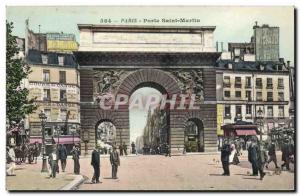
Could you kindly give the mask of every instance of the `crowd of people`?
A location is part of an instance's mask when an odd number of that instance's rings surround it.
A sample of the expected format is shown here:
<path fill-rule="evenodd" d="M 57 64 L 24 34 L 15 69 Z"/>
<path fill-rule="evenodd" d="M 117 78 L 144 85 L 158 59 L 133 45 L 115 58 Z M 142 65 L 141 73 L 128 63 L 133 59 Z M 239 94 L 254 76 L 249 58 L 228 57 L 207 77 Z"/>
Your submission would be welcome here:
<path fill-rule="evenodd" d="M 246 144 L 246 148 L 248 152 L 248 160 L 251 164 L 252 168 L 252 176 L 256 176 L 260 175 L 260 178 L 262 181 L 265 175 L 264 168 L 268 168 L 269 163 L 274 162 L 275 167 L 278 171 L 279 168 L 277 163 L 276 150 L 276 146 L 274 141 L 268 142 L 270 143 L 265 143 L 259 142 L 257 138 L 253 138 L 248 140 Z M 225 139 L 223 145 L 221 149 L 221 160 L 224 172 L 222 175 L 226 176 L 230 176 L 230 171 L 229 167 L 231 163 L 236 165 L 240 163 L 239 158 L 238 158 L 242 153 L 242 147 L 240 140 L 235 140 Z M 283 143 L 281 147 L 282 157 L 283 164 L 281 166 L 281 170 L 285 169 L 290 170 L 289 166 L 290 162 L 294 163 L 294 147 L 293 143 L 290 139 L 286 138 Z"/>
<path fill-rule="evenodd" d="M 27 162 L 28 164 L 37 163 L 37 156 L 38 158 L 40 152 L 38 143 L 31 144 L 25 143 L 19 146 L 16 146 L 12 144 L 7 146 L 6 149 L 6 161 L 9 166 L 9 167 L 7 170 L 7 176 L 14 176 L 15 174 L 14 170 L 16 166 Z"/>
<path fill-rule="evenodd" d="M 143 148 L 143 155 L 160 155 L 171 156 L 170 152 L 170 148 L 168 144 L 166 143 L 162 143 L 164 144 L 154 145 L 149 145 L 145 144 Z"/>
<path fill-rule="evenodd" d="M 258 176 L 259 174 L 261 181 L 265 175 L 264 168 L 268 168 L 270 163 L 273 162 L 276 169 L 282 169 L 290 170 L 290 163 L 294 163 L 294 143 L 289 139 L 285 139 L 281 146 L 283 164 L 279 167 L 277 162 L 276 151 L 276 143 L 272 141 L 268 143 L 262 143 L 255 137 L 245 142 L 239 139 L 232 140 L 228 139 L 224 139 L 223 145 L 221 149 L 221 160 L 224 172 L 223 176 L 230 176 L 230 164 L 237 165 L 240 163 L 239 156 L 243 155 L 243 150 L 248 150 L 248 161 L 250 162 L 252 169 L 252 176 Z M 28 164 L 37 163 L 37 158 L 39 155 L 39 147 L 37 143 L 27 145 L 23 145 L 16 148 L 15 146 L 11 145 L 7 147 L 7 163 L 9 166 L 7 170 L 7 175 L 15 175 L 14 171 L 17 164 L 25 163 L 27 159 Z M 52 149 L 48 156 L 48 168 L 50 177 L 55 178 L 59 171 L 66 172 L 68 153 L 65 145 L 61 144 L 52 144 Z M 120 165 L 120 156 L 127 155 L 127 147 L 124 143 L 119 146 L 119 153 L 116 145 L 112 145 L 112 149 L 108 149 L 112 172 L 112 179 L 117 179 L 118 168 Z M 91 162 L 94 172 L 91 183 L 100 183 L 100 154 L 106 154 L 98 143 L 92 153 Z M 171 156 L 169 145 L 165 143 L 153 149 L 145 145 L 143 149 L 143 154 L 165 154 L 165 156 Z M 74 164 L 74 174 L 80 174 L 80 149 L 79 145 L 74 145 L 72 150 L 70 151 Z M 131 153 L 135 154 L 137 153 L 134 142 L 131 143 Z M 19 153 L 20 149 L 24 153 Z"/>

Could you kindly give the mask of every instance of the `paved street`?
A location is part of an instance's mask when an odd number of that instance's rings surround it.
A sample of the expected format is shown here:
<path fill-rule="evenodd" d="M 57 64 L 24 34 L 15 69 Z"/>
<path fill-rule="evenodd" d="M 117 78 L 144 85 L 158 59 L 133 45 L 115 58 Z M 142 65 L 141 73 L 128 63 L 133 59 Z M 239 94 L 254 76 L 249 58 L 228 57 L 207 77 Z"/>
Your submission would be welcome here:
<path fill-rule="evenodd" d="M 268 172 L 263 181 L 259 180 L 259 177 L 254 177 L 247 175 L 247 172 L 251 172 L 250 165 L 247 160 L 247 156 L 242 156 L 240 166 L 231 166 L 231 176 L 221 176 L 223 171 L 221 163 L 217 163 L 212 159 L 219 160 L 219 155 L 215 155 L 197 155 L 177 156 L 167 157 L 155 155 L 128 157 L 121 157 L 121 166 L 118 173 L 119 180 L 111 179 L 111 167 L 109 164 L 109 159 L 104 156 L 101 160 L 101 184 L 88 184 L 87 182 L 79 187 L 80 190 L 292 190 L 294 187 L 294 173 L 284 171 L 279 175 L 273 175 L 274 166 L 271 162 Z M 90 159 L 85 158 L 81 160 L 81 165 L 86 167 L 81 169 L 82 174 L 90 178 L 92 177 L 93 171 L 90 165 Z M 278 154 L 277 159 L 282 158 Z"/>
<path fill-rule="evenodd" d="M 200 154 L 202 155 L 191 155 L 166 157 L 158 155 L 136 156 L 121 157 L 121 166 L 118 173 L 119 180 L 111 179 L 111 168 L 108 156 L 102 156 L 101 161 L 101 184 L 91 184 L 89 183 L 93 174 L 92 168 L 90 164 L 90 157 L 81 158 L 80 162 L 81 166 L 81 174 L 89 178 L 86 182 L 79 187 L 80 190 L 292 190 L 294 187 L 294 173 L 284 171 L 279 175 L 273 175 L 274 169 L 273 162 L 269 166 L 269 170 L 266 170 L 267 174 L 262 182 L 258 177 L 253 177 L 248 174 L 251 170 L 250 164 L 247 160 L 247 156 L 245 153 L 240 159 L 241 163 L 237 166 L 230 166 L 231 176 L 221 176 L 223 170 L 220 162 L 218 162 L 220 154 L 208 155 Z M 40 173 L 41 165 L 41 160 L 37 164 L 17 166 L 16 172 L 17 176 L 11 177 L 7 177 L 7 190 L 57 190 L 69 183 L 74 179 L 73 172 L 73 160 L 68 158 L 67 165 L 67 172 L 58 174 L 57 179 L 49 179 L 48 175 L 44 173 Z M 281 157 L 279 153 L 277 157 L 279 161 Z"/>

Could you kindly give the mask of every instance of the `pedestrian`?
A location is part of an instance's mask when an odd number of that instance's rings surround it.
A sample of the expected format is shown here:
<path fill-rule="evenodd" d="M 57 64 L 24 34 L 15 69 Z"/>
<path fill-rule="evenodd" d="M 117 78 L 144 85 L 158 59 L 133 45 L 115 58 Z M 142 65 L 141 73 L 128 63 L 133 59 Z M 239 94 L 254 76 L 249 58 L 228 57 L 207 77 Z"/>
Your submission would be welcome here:
<path fill-rule="evenodd" d="M 281 165 L 281 169 L 283 169 L 283 167 L 286 167 L 287 170 L 290 170 L 289 164 L 290 162 L 290 156 L 292 156 L 293 152 L 292 153 L 293 149 L 291 148 L 293 148 L 291 144 L 289 142 L 287 138 L 286 140 L 285 138 L 284 143 L 281 150 L 282 152 L 282 161 L 283 161 L 285 162 Z"/>
<path fill-rule="evenodd" d="M 266 168 L 268 169 L 268 164 L 273 161 L 275 165 L 276 168 L 279 168 L 277 164 L 276 149 L 275 143 L 272 141 L 268 148 L 268 152 L 269 158 L 266 164 Z"/>
<path fill-rule="evenodd" d="M 166 145 L 166 152 L 165 156 L 167 157 L 167 156 L 171 157 L 171 151 L 169 146 L 166 142 L 165 147 Z"/>
<path fill-rule="evenodd" d="M 135 143 L 133 141 L 131 144 L 132 152 L 131 150 L 132 154 L 136 154 Z"/>
<path fill-rule="evenodd" d="M 15 176 L 15 170 L 16 166 L 15 163 L 16 159 L 14 147 L 13 145 L 10 145 L 8 149 L 7 150 L 7 163 L 9 164 L 9 168 L 6 171 L 7 176 Z"/>
<path fill-rule="evenodd" d="M 48 162 L 50 166 L 50 171 L 49 169 L 50 177 L 55 178 L 56 176 L 57 168 L 58 156 L 57 152 L 58 152 L 54 146 L 52 151 L 49 155 Z"/>
<path fill-rule="evenodd" d="M 248 161 L 251 163 L 252 167 L 252 175 L 250 176 L 258 176 L 258 161 L 257 159 L 259 151 L 258 147 L 254 140 L 252 140 L 250 144 L 249 142 L 248 153 Z"/>
<path fill-rule="evenodd" d="M 28 145 L 24 143 L 23 143 L 21 148 L 22 152 L 22 162 L 25 163 L 26 163 L 26 158 L 28 154 Z"/>
<path fill-rule="evenodd" d="M 229 157 L 231 153 L 231 151 L 230 146 L 227 139 L 225 139 L 223 143 L 223 145 L 221 149 L 221 157 L 222 165 L 224 172 L 222 175 L 226 176 L 230 176 L 229 163 Z"/>
<path fill-rule="evenodd" d="M 33 155 L 35 163 L 36 165 L 37 163 L 37 158 L 39 155 L 39 147 L 37 142 L 35 142 L 33 148 Z"/>
<path fill-rule="evenodd" d="M 229 157 L 229 164 L 233 164 L 234 160 L 234 157 L 236 153 L 236 149 L 235 145 L 233 141 L 230 142 L 230 147 L 231 153 Z"/>
<path fill-rule="evenodd" d="M 123 156 L 123 145 L 121 143 L 119 146 L 120 156 Z"/>
<path fill-rule="evenodd" d="M 34 149 L 33 145 L 29 145 L 27 156 L 28 158 L 28 163 L 31 164 L 34 160 L 34 151 L 33 147 Z"/>
<path fill-rule="evenodd" d="M 95 149 L 93 150 L 91 160 L 91 165 L 93 166 L 94 172 L 92 179 L 92 183 L 99 183 L 100 181 L 99 182 L 100 172 L 100 146 L 101 145 L 97 144 Z"/>
<path fill-rule="evenodd" d="M 120 160 L 119 155 L 116 149 L 116 146 L 113 146 L 113 149 L 111 153 L 110 154 L 110 162 L 112 166 L 112 179 L 116 179 L 118 178 L 117 176 L 118 166 L 120 166 Z"/>
<path fill-rule="evenodd" d="M 264 180 L 263 179 L 265 175 L 264 168 L 265 164 L 267 161 L 267 154 L 265 150 L 263 145 L 261 144 L 259 144 L 258 147 L 258 151 L 257 155 L 258 155 L 257 159 L 257 163 L 258 169 L 260 176 L 260 180 Z"/>
<path fill-rule="evenodd" d="M 65 172 L 65 170 L 67 162 L 67 150 L 65 145 L 64 144 L 60 144 L 60 149 L 59 154 L 60 154 L 59 156 L 61 163 L 62 172 Z"/>
<path fill-rule="evenodd" d="M 74 174 L 78 174 L 76 175 L 80 174 L 80 167 L 79 158 L 79 154 L 80 154 L 78 146 L 73 146 L 73 148 L 71 152 L 73 160 L 74 160 Z"/>
<path fill-rule="evenodd" d="M 123 146 L 124 153 L 127 157 L 127 146 L 124 141 Z"/>

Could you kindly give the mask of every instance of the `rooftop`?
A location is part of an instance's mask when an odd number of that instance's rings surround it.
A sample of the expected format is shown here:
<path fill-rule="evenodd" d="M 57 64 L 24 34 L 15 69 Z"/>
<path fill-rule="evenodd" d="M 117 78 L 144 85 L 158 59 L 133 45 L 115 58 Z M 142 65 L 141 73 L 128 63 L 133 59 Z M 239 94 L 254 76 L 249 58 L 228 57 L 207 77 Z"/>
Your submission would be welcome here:
<path fill-rule="evenodd" d="M 217 26 L 161 26 L 141 25 L 104 25 L 84 24 L 78 24 L 78 28 L 79 30 L 84 29 L 90 29 L 94 31 L 103 31 L 118 32 L 122 32 L 126 31 L 135 32 L 154 31 L 165 32 L 179 32 L 177 33 L 184 32 L 202 31 L 206 30 L 210 31 L 214 31 L 216 27 Z"/>

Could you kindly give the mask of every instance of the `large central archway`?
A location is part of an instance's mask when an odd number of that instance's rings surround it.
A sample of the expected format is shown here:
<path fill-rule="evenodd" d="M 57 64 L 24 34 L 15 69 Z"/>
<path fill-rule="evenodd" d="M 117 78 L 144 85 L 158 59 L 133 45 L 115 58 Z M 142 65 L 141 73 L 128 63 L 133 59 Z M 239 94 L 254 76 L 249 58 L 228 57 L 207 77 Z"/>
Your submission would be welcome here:
<path fill-rule="evenodd" d="M 161 94 L 165 95 L 169 98 L 174 94 L 180 94 L 180 89 L 177 84 L 175 79 L 171 77 L 168 73 L 160 70 L 152 69 L 141 69 L 130 74 L 124 79 L 115 94 L 119 94 L 128 95 L 130 98 L 134 92 L 139 89 L 145 87 L 150 87 L 158 90 Z M 122 112 L 126 113 L 128 116 L 125 123 L 125 119 L 122 120 L 124 126 L 117 126 L 117 134 L 120 139 L 118 142 L 118 138 L 116 142 L 130 144 L 130 131 L 129 110 L 129 106 L 125 106 L 127 107 L 121 108 Z M 170 111 L 166 110 L 168 127 L 169 129 L 170 119 Z M 168 128 L 168 135 L 169 135 L 167 143 L 170 143 L 170 131 Z"/>

